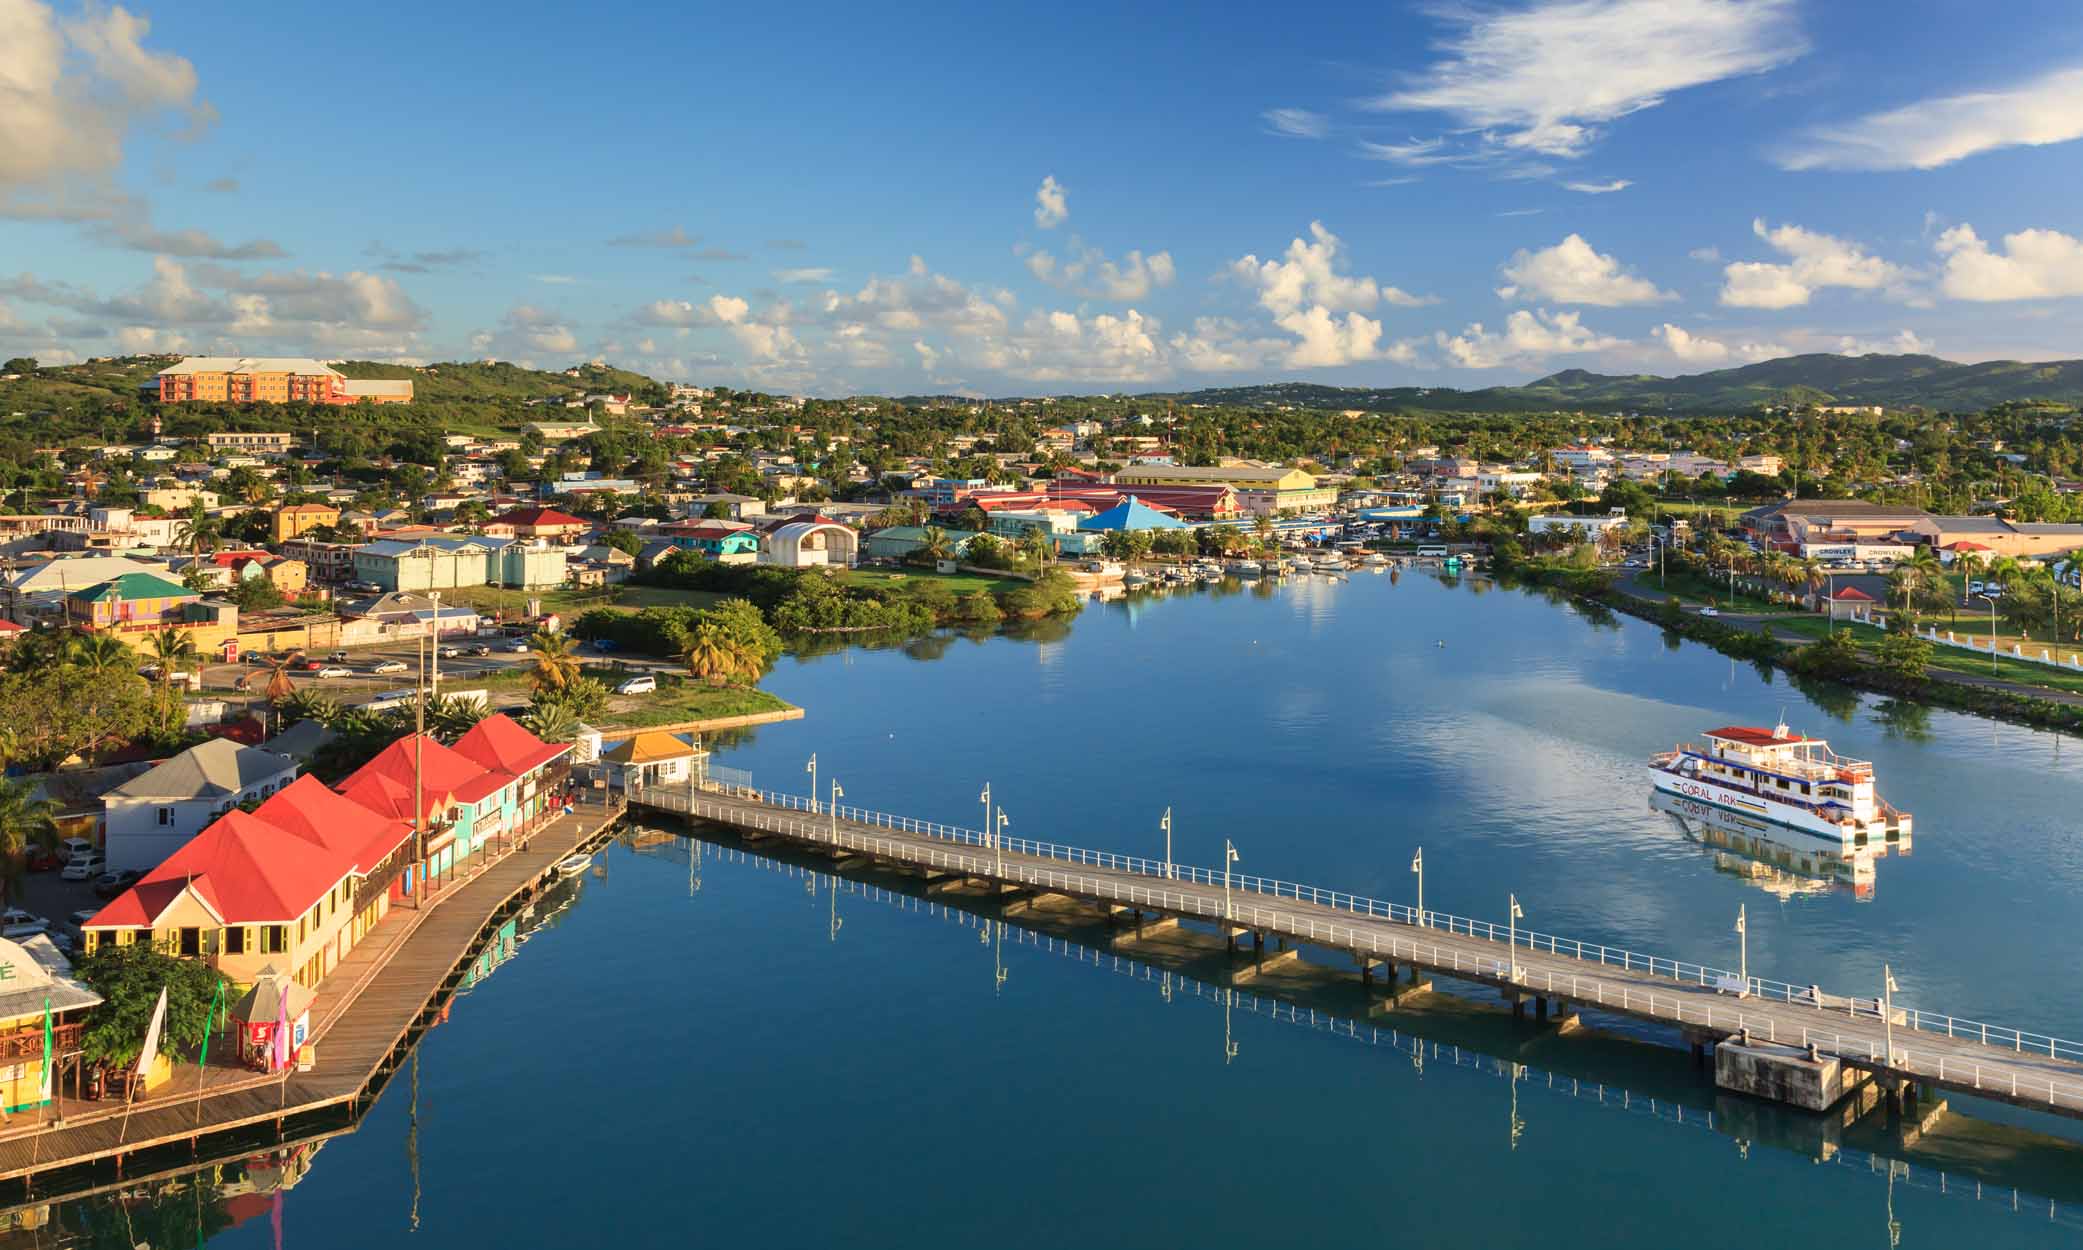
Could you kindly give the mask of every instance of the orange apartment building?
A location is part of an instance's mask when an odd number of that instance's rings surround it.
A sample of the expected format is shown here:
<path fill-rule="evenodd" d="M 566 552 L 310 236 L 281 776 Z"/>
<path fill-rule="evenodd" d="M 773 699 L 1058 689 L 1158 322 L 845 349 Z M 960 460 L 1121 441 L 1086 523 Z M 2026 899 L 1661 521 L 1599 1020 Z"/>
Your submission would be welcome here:
<path fill-rule="evenodd" d="M 310 358 L 190 357 L 156 374 L 157 398 L 162 402 L 278 403 L 350 404 L 364 402 L 384 404 L 412 402 L 413 383 L 409 380 L 351 380 L 324 363 Z"/>

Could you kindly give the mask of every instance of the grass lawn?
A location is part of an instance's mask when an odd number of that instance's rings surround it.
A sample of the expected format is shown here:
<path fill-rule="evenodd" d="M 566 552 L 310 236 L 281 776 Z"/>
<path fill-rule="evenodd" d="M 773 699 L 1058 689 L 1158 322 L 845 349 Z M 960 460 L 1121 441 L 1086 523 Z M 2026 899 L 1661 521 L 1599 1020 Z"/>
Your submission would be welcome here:
<path fill-rule="evenodd" d="M 867 568 L 846 570 L 841 579 L 844 584 L 867 589 L 891 589 L 908 583 L 937 582 L 945 584 L 959 595 L 982 589 L 994 592 L 1007 592 L 1025 587 L 1031 584 L 1021 579 L 995 577 L 966 573 L 944 574 L 928 570 Z"/>
<path fill-rule="evenodd" d="M 596 607 L 610 607 L 632 611 L 651 606 L 684 606 L 706 608 L 726 597 L 717 593 L 623 584 L 601 588 L 578 589 L 564 588 L 534 593 L 491 587 L 468 587 L 444 592 L 444 600 L 476 608 L 487 615 L 502 611 L 509 618 L 523 614 L 529 599 L 539 599 L 544 611 L 566 616 L 575 616 Z"/>
<path fill-rule="evenodd" d="M 1648 590 L 1662 589 L 1689 602 L 1713 604 L 1725 610 L 1761 614 L 1798 613 L 1806 611 L 1797 605 L 1776 603 L 1744 589 L 1744 580 L 1738 577 L 1737 592 L 1732 602 L 1727 580 L 1703 577 L 1688 570 L 1668 569 L 1660 585 L 1656 571 L 1652 568 L 1639 572 L 1635 582 L 1636 586 Z"/>
<path fill-rule="evenodd" d="M 2083 672 L 2024 661 L 1999 654 L 1993 669 L 1987 652 L 1977 653 L 1946 645 L 1934 646 L 1930 668 L 1980 677 L 1994 676 L 2006 681 L 2069 692 L 2083 693 Z M 1807 616 L 1773 623 L 1774 632 L 1781 635 L 1796 634 L 1807 639 L 1819 639 L 1833 627 L 1824 617 Z M 1835 627 L 1851 629 L 1855 640 L 1871 648 L 1883 637 L 1883 631 L 1872 626 L 1839 619 Z M 2036 652 L 2042 644 L 2026 643 L 2027 650 Z M 1941 637 L 1948 625 L 1939 622 Z"/>
<path fill-rule="evenodd" d="M 637 728 L 695 720 L 732 717 L 787 710 L 793 705 L 757 687 L 715 686 L 691 679 L 662 679 L 659 690 L 649 695 L 619 697 L 613 700 L 601 728 Z"/>
<path fill-rule="evenodd" d="M 1702 502 L 1674 501 L 1658 501 L 1653 507 L 1661 513 L 1684 518 L 1696 525 L 1707 523 L 1725 527 L 1738 516 L 1758 505 L 1751 503 L 1733 504 Z"/>

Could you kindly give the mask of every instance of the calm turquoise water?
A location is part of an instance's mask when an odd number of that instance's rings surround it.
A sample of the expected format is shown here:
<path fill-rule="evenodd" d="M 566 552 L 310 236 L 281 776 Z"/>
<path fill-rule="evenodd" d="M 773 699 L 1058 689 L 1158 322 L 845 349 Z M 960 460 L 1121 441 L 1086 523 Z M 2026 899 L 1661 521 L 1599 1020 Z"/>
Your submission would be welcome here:
<path fill-rule="evenodd" d="M 1144 965 L 923 902 L 715 846 L 610 851 L 572 905 L 465 999 L 420 1048 L 417 1097 L 401 1075 L 355 1132 L 326 1143 L 281 1201 L 178 1188 L 160 1204 L 209 1205 L 220 1246 L 282 1244 L 921 1246 L 1082 1244 L 1720 1246 L 1886 1242 L 1891 1211 L 1905 1246 L 2074 1244 L 2083 1237 L 2083 1153 L 2027 1135 L 2063 1126 L 1960 1104 L 1918 1153 L 1864 1123 L 1822 1164 L 1811 1122 L 1716 1098 L 1677 1051 L 1440 1012 L 1368 1022 L 1205 995 Z M 1632 619 L 1596 623 L 1536 596 L 1405 575 L 1096 606 L 1053 641 L 991 640 L 785 661 L 770 686 L 811 711 L 804 721 L 764 729 L 720 760 L 771 786 L 806 788 L 809 753 L 854 803 L 975 825 L 987 780 L 1024 836 L 1158 855 L 1169 804 L 1181 862 L 1217 863 L 1228 838 L 1253 872 L 1408 900 L 1412 850 L 1424 846 L 1429 907 L 1496 919 L 1515 891 L 1533 928 L 1689 958 L 1734 963 L 1736 908 L 1747 906 L 1754 974 L 1871 993 L 1891 962 L 1907 1002 L 2071 1036 L 2083 1035 L 2076 912 L 2083 743 L 1948 714 L 1908 715 L 1840 699 L 1828 705 Z M 1879 860 L 1868 892 L 1745 875 L 1648 808 L 1643 758 L 1712 724 L 1772 722 L 1783 711 L 1792 726 L 1877 763 L 1883 793 L 1917 818 L 1913 853 Z M 120 1245 L 107 1200 L 61 1206 L 54 1219 Z"/>

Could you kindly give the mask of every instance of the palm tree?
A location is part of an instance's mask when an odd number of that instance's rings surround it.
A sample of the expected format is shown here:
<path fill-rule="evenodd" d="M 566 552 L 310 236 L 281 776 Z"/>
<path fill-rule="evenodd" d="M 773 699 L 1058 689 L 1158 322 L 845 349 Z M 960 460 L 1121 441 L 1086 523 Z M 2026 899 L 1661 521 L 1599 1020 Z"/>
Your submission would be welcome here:
<path fill-rule="evenodd" d="M 148 638 L 146 649 L 158 671 L 156 678 L 162 692 L 168 689 L 175 673 L 181 670 L 182 666 L 199 658 L 199 653 L 190 632 L 178 630 L 169 624 L 163 627 Z"/>
<path fill-rule="evenodd" d="M 579 675 L 580 665 L 575 639 L 560 631 L 539 630 L 529 638 L 530 674 L 537 691 L 564 690 Z"/>
<path fill-rule="evenodd" d="M 953 558 L 955 554 L 953 543 L 945 529 L 937 526 L 928 526 L 923 532 L 918 552 L 928 560 L 935 563 Z"/>
<path fill-rule="evenodd" d="M 112 634 L 89 633 L 76 636 L 66 646 L 66 660 L 71 664 L 98 673 L 133 667 L 137 658 L 128 645 Z"/>
<path fill-rule="evenodd" d="M 528 726 L 535 735 L 546 742 L 569 742 L 576 738 L 581 727 L 580 719 L 569 705 L 555 700 L 536 703 L 525 715 Z"/>
<path fill-rule="evenodd" d="M 175 543 L 196 555 L 215 550 L 224 538 L 224 523 L 222 518 L 212 514 L 198 498 L 191 505 L 175 531 Z"/>
<path fill-rule="evenodd" d="M 438 696 L 429 701 L 426 711 L 427 729 L 442 741 L 452 743 L 491 713 L 482 699 L 453 696 Z"/>
<path fill-rule="evenodd" d="M 1039 564 L 1046 564 L 1055 555 L 1056 543 L 1054 536 L 1042 528 L 1037 527 L 1028 530 L 1019 540 L 1018 545 L 1023 554 L 1034 560 Z"/>
<path fill-rule="evenodd" d="M 0 858 L 0 871 L 5 873 L 5 895 L 12 900 L 21 869 L 23 853 L 33 844 L 51 846 L 55 844 L 58 834 L 55 823 L 58 805 L 53 799 L 32 797 L 29 783 L 22 781 L 0 781 Z"/>
<path fill-rule="evenodd" d="M 690 675 L 716 685 L 728 684 L 729 679 L 746 671 L 746 657 L 743 645 L 712 625 L 703 625 L 689 637 L 682 656 Z"/>
<path fill-rule="evenodd" d="M 338 700 L 316 689 L 308 687 L 297 691 L 282 702 L 280 710 L 289 721 L 313 720 L 330 727 L 341 718 L 343 709 Z"/>

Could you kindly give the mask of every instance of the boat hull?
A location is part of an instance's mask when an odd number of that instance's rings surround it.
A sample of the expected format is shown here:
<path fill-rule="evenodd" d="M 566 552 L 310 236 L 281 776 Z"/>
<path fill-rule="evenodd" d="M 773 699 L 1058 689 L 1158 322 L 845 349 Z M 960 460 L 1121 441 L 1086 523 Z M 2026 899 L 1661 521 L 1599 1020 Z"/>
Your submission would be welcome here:
<path fill-rule="evenodd" d="M 1777 802 L 1706 779 L 1686 775 L 1652 764 L 1647 767 L 1654 786 L 1659 791 L 1751 819 L 1760 820 L 1814 837 L 1850 846 L 1891 842 L 1908 833 L 1908 816 L 1901 816 L 1898 823 L 1834 823 L 1804 808 Z"/>

